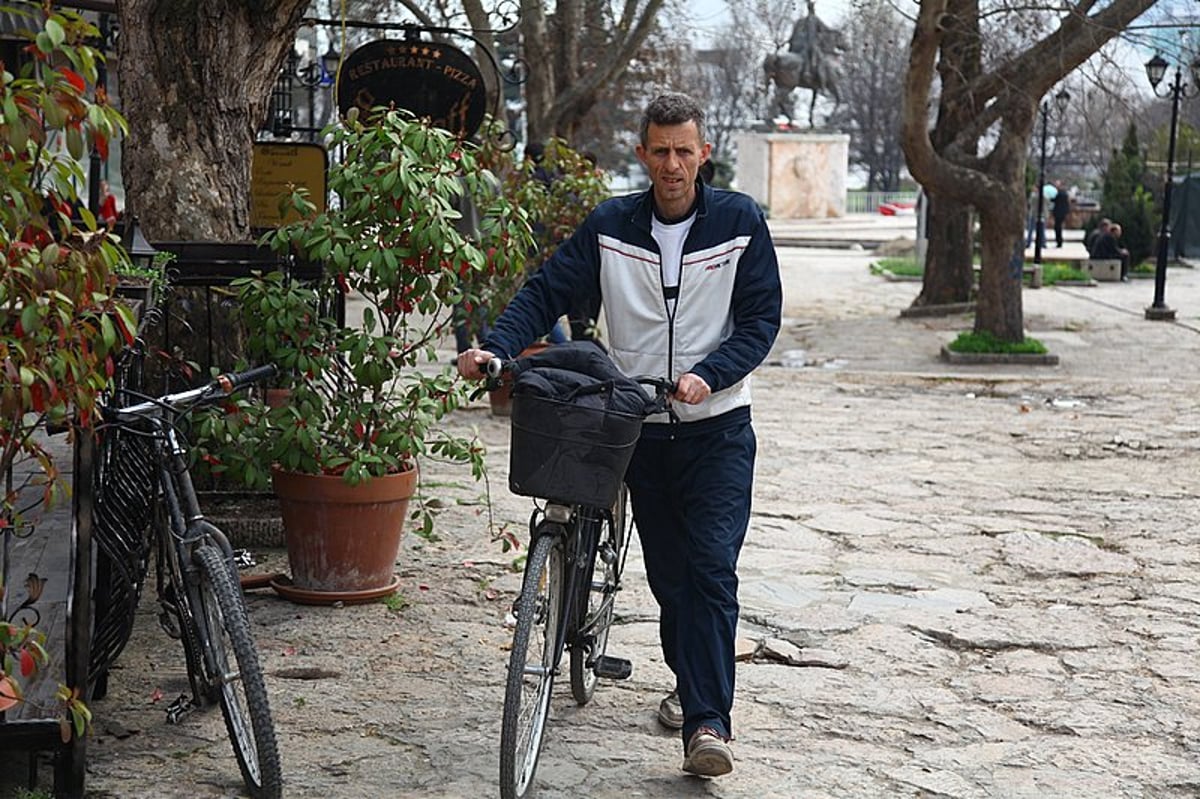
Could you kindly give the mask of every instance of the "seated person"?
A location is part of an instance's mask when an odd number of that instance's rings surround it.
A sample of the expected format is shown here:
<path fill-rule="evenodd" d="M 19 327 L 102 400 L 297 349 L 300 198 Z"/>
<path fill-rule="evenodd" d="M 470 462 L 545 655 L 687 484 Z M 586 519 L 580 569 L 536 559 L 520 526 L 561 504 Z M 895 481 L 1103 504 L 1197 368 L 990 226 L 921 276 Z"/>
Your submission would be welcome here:
<path fill-rule="evenodd" d="M 1087 235 L 1084 242 L 1085 247 L 1090 257 L 1097 240 L 1102 236 L 1107 233 L 1111 225 L 1111 220 L 1107 218 L 1101 218 L 1096 226 Z"/>
<path fill-rule="evenodd" d="M 1119 241 L 1122 231 L 1120 223 L 1112 223 L 1106 232 L 1097 238 L 1090 253 L 1091 258 L 1095 260 L 1121 260 L 1120 276 L 1122 281 L 1128 280 L 1129 260 L 1130 256 L 1128 249 L 1121 247 Z"/>

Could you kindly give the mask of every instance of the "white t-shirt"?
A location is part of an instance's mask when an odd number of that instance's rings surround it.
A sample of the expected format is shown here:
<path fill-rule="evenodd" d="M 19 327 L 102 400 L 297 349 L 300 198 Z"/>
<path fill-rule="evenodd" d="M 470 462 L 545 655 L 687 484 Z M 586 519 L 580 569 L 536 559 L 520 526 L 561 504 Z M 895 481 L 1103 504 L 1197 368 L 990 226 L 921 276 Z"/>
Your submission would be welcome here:
<path fill-rule="evenodd" d="M 652 236 L 659 245 L 661 256 L 663 285 L 670 309 L 674 310 L 680 282 L 684 242 L 696 217 L 695 211 L 686 218 L 676 223 L 664 223 L 656 215 L 652 219 Z"/>

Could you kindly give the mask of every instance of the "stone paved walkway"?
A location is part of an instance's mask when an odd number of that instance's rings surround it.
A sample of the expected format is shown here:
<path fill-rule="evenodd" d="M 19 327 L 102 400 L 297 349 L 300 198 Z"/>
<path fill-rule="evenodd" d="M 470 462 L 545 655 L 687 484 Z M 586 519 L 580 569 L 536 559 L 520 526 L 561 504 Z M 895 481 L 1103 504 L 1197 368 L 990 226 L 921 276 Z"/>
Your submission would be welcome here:
<path fill-rule="evenodd" d="M 1200 793 L 1200 677 L 1196 662 L 1200 585 L 1197 413 L 1200 395 L 1200 274 L 1172 268 L 1166 292 L 1179 323 L 1146 322 L 1140 313 L 1153 297 L 1151 282 L 1025 291 L 1026 325 L 1063 358 L 1059 367 L 952 367 L 936 359 L 939 348 L 971 319 L 899 320 L 918 287 L 870 277 L 865 251 L 781 247 L 788 321 L 771 360 L 755 377 L 755 421 L 760 443 L 756 508 L 741 565 L 742 636 L 815 665 L 796 666 L 762 656 L 739 665 L 734 774 L 713 782 L 681 775 L 679 741 L 656 725 L 653 711 L 669 679 L 656 645 L 656 613 L 635 551 L 609 649 L 635 661 L 631 680 L 601 686 L 592 704 L 579 710 L 560 689 L 538 775 L 540 797 L 763 799 L 905 797 L 1191 797 Z M 500 709 L 508 636 L 503 620 L 520 580 L 487 535 L 478 486 L 454 471 L 430 467 L 425 476 L 450 498 L 437 543 L 408 537 L 399 565 L 406 607 L 304 608 L 259 590 L 248 601 L 269 679 L 290 797 L 495 797 Z M 158 689 L 169 699 L 184 689 L 181 651 L 155 628 L 146 604 L 134 641 L 114 674 L 109 699 L 96 703 L 97 735 L 91 747 L 89 785 L 95 797 L 233 797 L 240 783 L 218 712 L 192 716 L 176 727 L 165 724 Z M 497 518 L 522 526 L 530 505 L 505 493 L 507 429 L 481 406 L 460 414 L 455 424 L 476 427 L 490 447 Z M 266 553 L 267 566 L 283 564 L 281 553 Z"/>

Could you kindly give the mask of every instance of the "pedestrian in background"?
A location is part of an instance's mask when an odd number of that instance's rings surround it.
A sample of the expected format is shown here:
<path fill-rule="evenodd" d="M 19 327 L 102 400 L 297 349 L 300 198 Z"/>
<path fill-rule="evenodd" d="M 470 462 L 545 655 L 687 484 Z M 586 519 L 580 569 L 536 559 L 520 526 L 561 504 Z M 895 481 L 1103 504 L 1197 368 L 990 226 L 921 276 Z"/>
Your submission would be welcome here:
<path fill-rule="evenodd" d="M 1064 226 L 1071 210 L 1071 201 L 1070 196 L 1062 181 L 1060 180 L 1055 182 L 1056 193 L 1052 202 L 1052 214 L 1057 248 L 1063 248 L 1063 234 Z"/>
<path fill-rule="evenodd" d="M 660 704 L 658 717 L 665 726 L 681 729 L 685 772 L 716 777 L 733 769 L 731 712 L 735 682 L 735 637 L 739 613 L 737 563 L 749 522 L 756 446 L 750 411 L 750 374 L 768 354 L 780 326 L 782 295 L 777 259 L 763 213 L 749 196 L 704 185 L 697 173 L 712 151 L 705 137 L 703 109 L 688 96 L 670 92 L 654 99 L 644 111 L 636 153 L 652 181 L 649 191 L 603 201 L 523 287 L 496 322 L 483 347 L 461 354 L 457 366 L 464 378 L 481 379 L 483 365 L 495 355 L 511 359 L 575 303 L 591 299 L 604 300 L 610 355 L 624 375 L 663 375 L 677 382 L 672 398 L 680 421 L 654 416 L 645 423 L 626 476 L 650 587 L 659 605 L 661 646 L 677 685 Z"/>

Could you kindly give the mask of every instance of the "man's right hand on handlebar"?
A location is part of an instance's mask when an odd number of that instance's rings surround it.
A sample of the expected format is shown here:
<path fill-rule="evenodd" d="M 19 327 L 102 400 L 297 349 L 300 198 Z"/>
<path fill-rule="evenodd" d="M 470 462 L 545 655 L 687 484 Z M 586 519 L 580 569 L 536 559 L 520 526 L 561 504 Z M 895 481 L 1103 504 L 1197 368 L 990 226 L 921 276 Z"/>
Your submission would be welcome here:
<path fill-rule="evenodd" d="M 481 349 L 468 349 L 458 355 L 457 368 L 460 375 L 466 379 L 479 380 L 486 377 L 486 364 L 495 357 L 492 353 Z"/>

